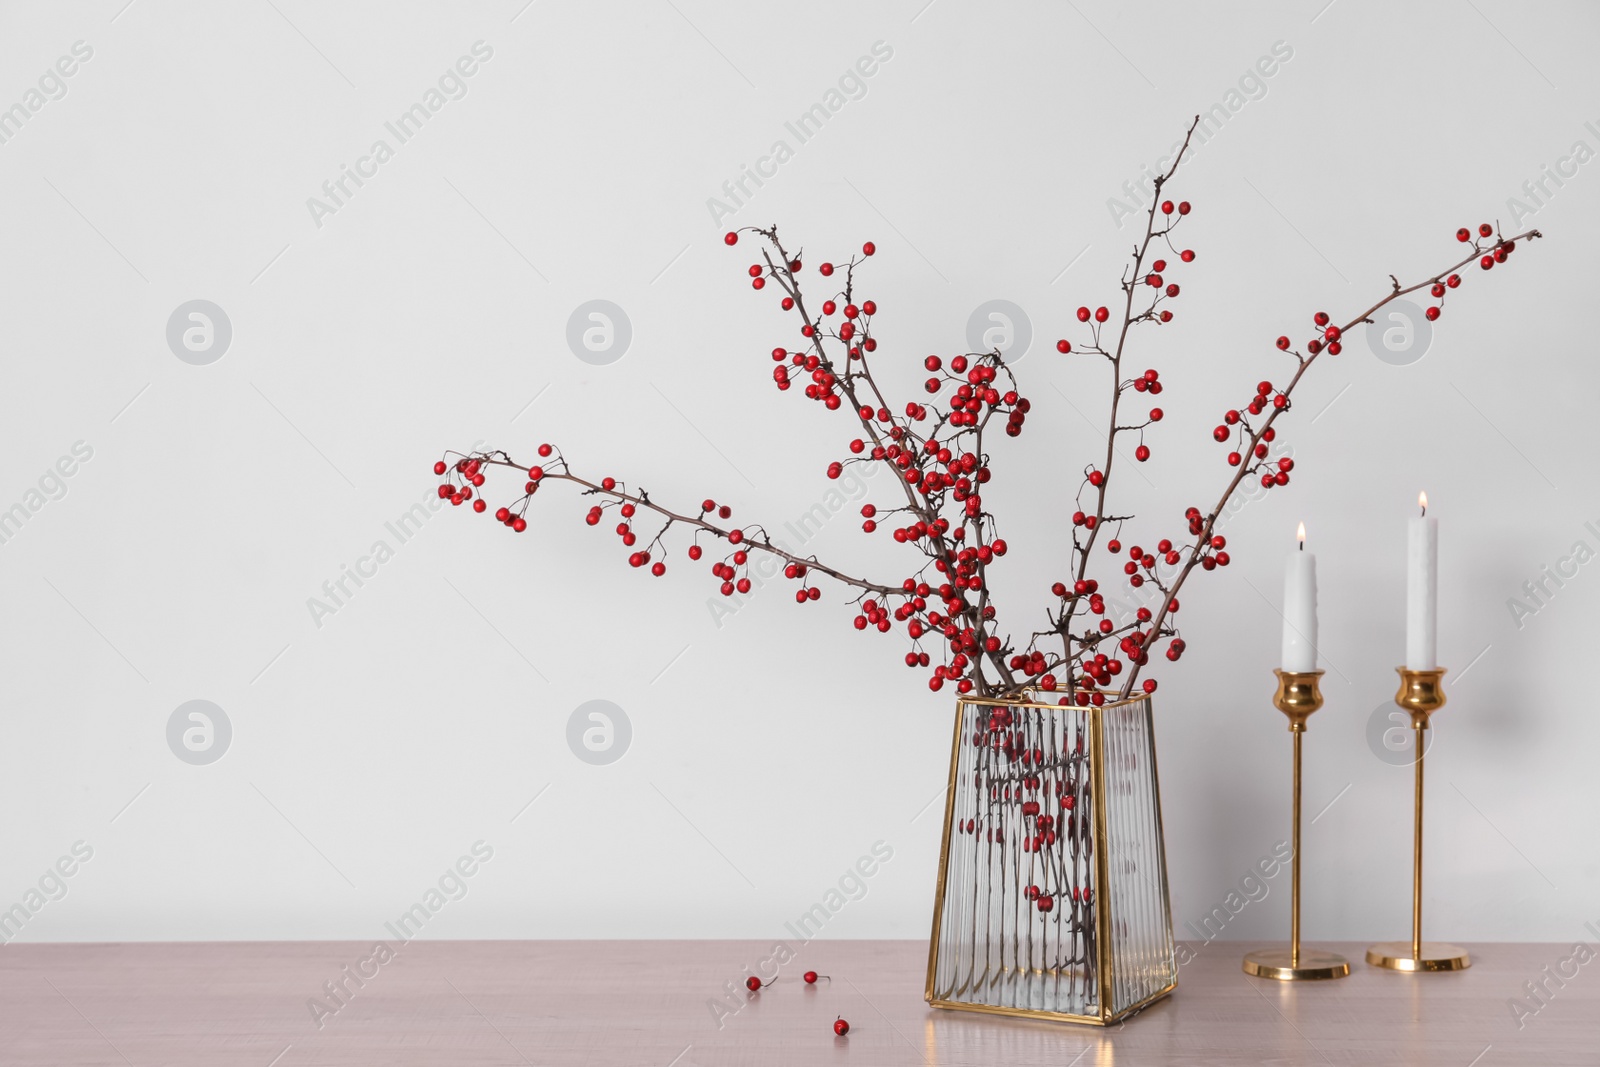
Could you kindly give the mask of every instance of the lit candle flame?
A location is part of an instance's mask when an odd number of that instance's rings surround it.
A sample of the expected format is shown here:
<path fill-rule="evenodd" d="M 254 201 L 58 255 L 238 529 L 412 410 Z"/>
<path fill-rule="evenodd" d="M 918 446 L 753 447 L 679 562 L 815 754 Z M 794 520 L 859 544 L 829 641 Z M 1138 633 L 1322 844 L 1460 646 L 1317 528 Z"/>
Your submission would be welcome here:
<path fill-rule="evenodd" d="M 1428 503 L 1427 495 L 1425 491 L 1419 492 L 1418 504 L 1421 510 L 1421 514 L 1425 517 L 1427 509 Z"/>
<path fill-rule="evenodd" d="M 1306 531 L 1304 522 L 1303 521 L 1298 524 L 1297 537 L 1299 544 L 1299 548 L 1303 550 L 1306 537 Z"/>

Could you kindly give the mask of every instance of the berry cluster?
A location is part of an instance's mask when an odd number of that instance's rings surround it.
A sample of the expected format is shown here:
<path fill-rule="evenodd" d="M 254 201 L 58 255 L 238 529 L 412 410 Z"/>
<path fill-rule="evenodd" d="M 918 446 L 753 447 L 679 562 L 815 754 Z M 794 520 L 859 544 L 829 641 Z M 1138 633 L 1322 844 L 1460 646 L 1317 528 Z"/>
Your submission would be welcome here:
<path fill-rule="evenodd" d="M 1176 276 L 1197 254 L 1172 240 L 1192 205 L 1160 197 L 1188 148 L 1188 141 L 1159 178 L 1144 235 L 1122 277 L 1120 308 L 1079 306 L 1076 316 L 1088 336 L 1057 341 L 1058 354 L 1100 358 L 1109 364 L 1109 416 L 1104 455 L 1084 467 L 1069 528 L 1068 576 L 1051 583 L 1046 627 L 1027 636 L 1011 636 L 998 621 L 988 572 L 1009 550 L 984 496 L 993 476 L 993 434 L 1019 437 L 1032 409 L 1000 351 L 923 357 L 922 399 L 893 405 L 875 374 L 877 302 L 857 292 L 857 272 L 877 250 L 871 241 L 846 259 L 816 266 L 824 296 L 812 305 L 802 287 L 804 257 L 785 248 L 775 227 L 734 230 L 723 239 L 732 248 L 746 235 L 757 240 L 758 258 L 746 270 L 754 292 L 775 291 L 802 342 L 771 347 L 772 379 L 782 393 L 803 382 L 803 396 L 852 424 L 840 454 L 825 465 L 826 477 L 837 480 L 853 465 L 882 465 L 895 473 L 892 501 L 863 504 L 861 529 L 869 536 L 885 531 L 913 560 L 895 580 L 873 581 L 789 552 L 758 525 L 732 526 L 732 509 L 707 497 L 697 512 L 677 512 L 609 477 L 594 482 L 574 473 L 554 445 L 539 445 L 539 465 L 523 466 L 501 451 L 477 452 L 434 463 L 440 497 L 485 513 L 481 490 L 487 468 L 504 465 L 525 476 L 521 498 L 494 511 L 495 519 L 519 534 L 527 529 L 526 511 L 536 491 L 549 480 L 571 482 L 593 499 L 585 521 L 599 527 L 610 509 L 630 566 L 660 577 L 667 573 L 665 539 L 674 528 L 693 531 L 686 555 L 695 562 L 707 555 L 720 594 L 730 597 L 754 590 L 750 561 L 761 554 L 776 556 L 799 604 L 820 599 L 819 576 L 841 583 L 853 596 L 852 626 L 863 633 L 902 633 L 910 648 L 899 654 L 936 692 L 949 683 L 960 693 L 1013 697 L 1031 689 L 1060 694 L 1059 703 L 1093 707 L 1157 685 L 1139 674 L 1158 650 L 1175 662 L 1187 648 L 1175 625 L 1179 592 L 1194 570 L 1210 572 L 1231 562 L 1215 522 L 1247 476 L 1267 488 L 1288 486 L 1294 460 L 1269 456 L 1277 418 L 1292 408 L 1291 395 L 1319 356 L 1341 354 L 1344 334 L 1399 297 L 1427 287 L 1437 301 L 1461 283 L 1457 269 L 1477 258 L 1486 270 L 1538 232 L 1498 238 L 1488 225 L 1456 233 L 1471 255 L 1429 279 L 1393 291 L 1343 325 L 1317 311 L 1314 334 L 1299 351 L 1285 334 L 1275 346 L 1297 362 L 1287 382 L 1260 381 L 1246 404 L 1225 412 L 1211 435 L 1227 448 L 1231 477 L 1212 508 L 1186 507 L 1181 525 L 1188 535 L 1157 536 L 1123 550 L 1123 526 L 1134 517 L 1112 512 L 1108 495 L 1123 436 L 1134 437 L 1133 461 L 1145 463 L 1153 453 L 1147 437 L 1166 414 L 1152 405 L 1143 418 L 1126 418 L 1135 393 L 1154 399 L 1165 390 L 1159 369 L 1124 374 L 1129 337 L 1136 326 L 1169 324 L 1182 290 Z M 1151 585 L 1157 595 L 1132 610 L 1103 591 L 1120 563 L 1121 579 L 1132 590 Z M 655 530 L 635 530 L 646 519 Z"/>

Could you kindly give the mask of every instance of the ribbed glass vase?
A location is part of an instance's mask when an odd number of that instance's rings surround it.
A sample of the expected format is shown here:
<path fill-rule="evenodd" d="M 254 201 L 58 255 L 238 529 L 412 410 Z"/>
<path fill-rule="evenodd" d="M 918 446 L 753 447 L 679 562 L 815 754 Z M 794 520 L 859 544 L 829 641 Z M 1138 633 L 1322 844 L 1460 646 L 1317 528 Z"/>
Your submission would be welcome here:
<path fill-rule="evenodd" d="M 1161 820 L 1151 701 L 1148 695 L 1086 707 L 1037 702 L 1048 695 L 1036 692 L 1029 700 L 960 699 L 958 705 L 926 991 L 927 1001 L 936 1006 L 1107 1025 L 1173 990 L 1177 976 Z"/>

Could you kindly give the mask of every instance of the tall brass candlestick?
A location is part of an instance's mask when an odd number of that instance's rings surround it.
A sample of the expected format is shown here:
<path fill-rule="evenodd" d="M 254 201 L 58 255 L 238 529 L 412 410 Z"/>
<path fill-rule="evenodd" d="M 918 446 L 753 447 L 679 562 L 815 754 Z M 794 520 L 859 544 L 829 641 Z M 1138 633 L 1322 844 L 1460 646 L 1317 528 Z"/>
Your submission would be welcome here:
<path fill-rule="evenodd" d="M 1258 950 L 1244 956 L 1243 969 L 1248 975 L 1287 981 L 1337 978 L 1350 975 L 1348 960 L 1338 954 L 1302 949 L 1300 940 L 1301 823 L 1302 739 L 1309 717 L 1324 703 L 1318 686 L 1322 671 L 1294 672 L 1276 670 L 1278 685 L 1273 704 L 1289 718 L 1289 728 L 1293 736 L 1291 938 L 1289 949 Z"/>
<path fill-rule="evenodd" d="M 1421 935 L 1425 731 L 1429 729 L 1431 715 L 1447 702 L 1440 683 L 1445 670 L 1414 670 L 1397 667 L 1402 682 L 1395 698 L 1396 704 L 1410 714 L 1416 742 L 1414 794 L 1413 902 L 1412 935 L 1410 942 L 1393 941 L 1375 944 L 1367 950 L 1366 959 L 1371 965 L 1409 972 L 1462 970 L 1470 966 L 1470 958 L 1465 949 L 1453 944 L 1424 942 Z"/>

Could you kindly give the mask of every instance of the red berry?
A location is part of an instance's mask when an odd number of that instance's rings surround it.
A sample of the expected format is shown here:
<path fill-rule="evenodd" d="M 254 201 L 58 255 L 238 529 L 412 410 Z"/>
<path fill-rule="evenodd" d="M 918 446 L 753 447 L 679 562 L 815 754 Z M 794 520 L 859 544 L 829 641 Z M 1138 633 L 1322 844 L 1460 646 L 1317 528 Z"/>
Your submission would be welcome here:
<path fill-rule="evenodd" d="M 1493 229 L 1489 224 L 1485 223 L 1479 226 L 1478 231 L 1480 236 L 1486 238 L 1491 236 L 1493 232 Z"/>
<path fill-rule="evenodd" d="M 753 975 L 747 978 L 746 985 L 749 990 L 753 992 L 758 991 L 762 986 L 762 982 L 760 978 Z"/>
<path fill-rule="evenodd" d="M 1281 350 L 1287 350 L 1290 346 L 1291 343 L 1289 337 L 1280 335 L 1276 342 L 1277 347 Z"/>
<path fill-rule="evenodd" d="M 1226 426 L 1220 425 L 1214 429 L 1213 434 L 1214 440 L 1220 443 L 1226 442 L 1230 435 Z"/>
<path fill-rule="evenodd" d="M 850 1024 L 841 1017 L 837 1019 L 833 1025 L 833 1029 L 836 1035 L 841 1036 L 847 1035 L 850 1029 Z"/>
<path fill-rule="evenodd" d="M 1135 457 L 1137 461 L 1144 462 L 1149 458 L 1150 452 L 1149 448 L 1142 444 L 1135 449 Z"/>
<path fill-rule="evenodd" d="M 862 247 L 863 254 L 869 256 L 875 254 L 875 244 L 869 240 Z"/>
<path fill-rule="evenodd" d="M 1195 254 L 1193 250 L 1184 250 L 1180 256 L 1183 262 L 1191 262 L 1195 259 Z"/>
<path fill-rule="evenodd" d="M 1181 201 L 1178 206 L 1178 211 L 1180 215 L 1187 215 L 1191 209 L 1190 203 L 1186 201 Z"/>
<path fill-rule="evenodd" d="M 1461 228 L 1457 230 L 1456 235 L 1458 241 L 1464 243 L 1468 242 L 1471 238 L 1471 232 L 1465 228 Z"/>
<path fill-rule="evenodd" d="M 1147 679 L 1142 684 L 1142 689 L 1146 694 L 1150 694 L 1156 691 L 1157 687 L 1157 682 L 1153 679 Z"/>
<path fill-rule="evenodd" d="M 1071 345 L 1068 340 L 1062 339 L 1057 342 L 1056 346 L 1059 353 L 1065 354 L 1071 352 Z M 442 474 L 444 470 L 437 470 L 436 473 Z M 443 463 L 438 466 L 442 467 Z"/>
<path fill-rule="evenodd" d="M 1096 321 L 1102 323 L 1106 322 L 1109 317 L 1109 312 L 1106 307 L 1102 306 L 1095 310 L 1094 316 Z"/>
<path fill-rule="evenodd" d="M 435 463 L 433 470 L 436 475 L 444 475 L 447 469 L 447 464 L 442 461 L 439 461 Z"/>
<path fill-rule="evenodd" d="M 1175 206 L 1172 201 L 1168 200 L 1163 202 L 1161 205 L 1161 211 L 1165 214 L 1170 215 L 1174 210 Z"/>
<path fill-rule="evenodd" d="M 831 276 L 834 271 L 833 264 L 825 262 L 819 266 L 819 272 L 825 277 Z"/>
<path fill-rule="evenodd" d="M 736 244 L 738 240 L 738 233 L 731 231 L 725 234 L 724 239 L 725 245 L 732 246 Z"/>
<path fill-rule="evenodd" d="M 519 533 L 524 532 L 527 527 L 526 520 L 519 516 L 511 524 L 513 530 Z"/>
<path fill-rule="evenodd" d="M 1080 307 L 1077 311 L 1077 317 L 1080 322 L 1087 322 L 1092 314 L 1087 307 Z"/>

